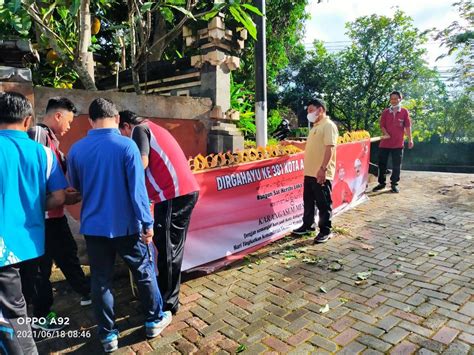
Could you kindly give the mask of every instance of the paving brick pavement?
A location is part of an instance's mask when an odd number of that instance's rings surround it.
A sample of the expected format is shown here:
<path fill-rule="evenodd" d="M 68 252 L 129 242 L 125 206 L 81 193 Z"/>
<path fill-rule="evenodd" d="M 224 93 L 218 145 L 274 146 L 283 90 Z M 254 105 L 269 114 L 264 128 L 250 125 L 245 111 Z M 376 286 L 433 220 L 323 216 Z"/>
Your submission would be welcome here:
<path fill-rule="evenodd" d="M 415 172 L 403 171 L 400 194 L 382 193 L 371 196 L 368 202 L 334 219 L 338 236 L 323 245 L 313 245 L 310 238 L 287 237 L 264 248 L 228 268 L 206 276 L 195 277 L 183 283 L 180 310 L 164 333 L 153 340 L 145 341 L 139 302 L 131 296 L 127 272 L 123 268 L 116 274 L 115 287 L 117 322 L 121 333 L 119 354 L 172 353 L 223 354 L 241 352 L 245 354 L 271 353 L 406 354 L 473 354 L 474 341 L 474 175 Z M 92 338 L 86 339 L 68 333 L 63 337 L 38 340 L 38 347 L 41 354 L 56 353 L 97 354 L 101 348 L 96 336 L 92 309 L 78 307 L 79 299 L 63 282 L 56 282 L 55 309 L 59 315 L 70 317 L 71 323 L 66 330 L 89 330 Z M 367 272 L 367 280 L 358 280 L 357 273 Z"/>

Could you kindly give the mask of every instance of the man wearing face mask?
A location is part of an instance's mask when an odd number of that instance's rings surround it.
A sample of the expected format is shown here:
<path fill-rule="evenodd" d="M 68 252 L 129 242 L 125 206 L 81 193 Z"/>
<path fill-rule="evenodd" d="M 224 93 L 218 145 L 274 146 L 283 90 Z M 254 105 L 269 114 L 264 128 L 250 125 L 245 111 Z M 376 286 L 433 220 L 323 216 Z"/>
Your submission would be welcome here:
<path fill-rule="evenodd" d="M 388 158 L 390 154 L 392 158 L 391 192 L 395 193 L 399 193 L 398 183 L 400 179 L 400 174 L 404 143 L 404 133 L 408 138 L 408 149 L 413 148 L 413 140 L 411 134 L 411 121 L 409 113 L 407 109 L 401 107 L 401 103 L 402 97 L 401 93 L 397 91 L 393 91 L 390 95 L 390 107 L 384 110 L 380 119 L 380 126 L 383 134 L 382 139 L 379 145 L 379 161 L 378 184 L 373 190 L 374 192 L 379 191 L 384 189 L 386 184 L 386 174 Z"/>
<path fill-rule="evenodd" d="M 303 196 L 304 206 L 303 225 L 293 231 L 294 234 L 301 235 L 307 234 L 315 230 L 312 226 L 314 224 L 315 210 L 315 203 L 318 210 L 319 218 L 318 224 L 319 232 L 315 239 L 315 243 L 323 243 L 329 240 L 332 236 L 331 230 L 332 226 L 331 220 L 332 216 L 332 200 L 331 196 L 332 188 L 332 181 L 335 175 L 336 161 L 336 148 L 338 137 L 338 130 L 336 125 L 326 114 L 326 106 L 323 100 L 318 99 L 314 99 L 307 103 L 308 121 L 314 125 L 309 133 L 306 142 L 287 141 L 283 144 L 291 144 L 305 150 L 304 159 L 304 187 Z"/>

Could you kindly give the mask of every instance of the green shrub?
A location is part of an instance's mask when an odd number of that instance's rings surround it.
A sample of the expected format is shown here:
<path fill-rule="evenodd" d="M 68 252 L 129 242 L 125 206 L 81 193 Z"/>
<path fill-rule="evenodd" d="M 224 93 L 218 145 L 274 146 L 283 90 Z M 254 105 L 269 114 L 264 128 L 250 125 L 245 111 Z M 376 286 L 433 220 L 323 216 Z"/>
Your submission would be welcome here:
<path fill-rule="evenodd" d="M 256 148 L 256 142 L 253 140 L 245 140 L 244 143 L 244 149 Z"/>
<path fill-rule="evenodd" d="M 307 127 L 299 127 L 295 129 L 292 129 L 290 135 L 290 136 L 294 137 L 299 138 L 307 137 L 309 133 L 309 128 Z"/>
<path fill-rule="evenodd" d="M 282 118 L 280 114 L 279 110 L 275 109 L 269 112 L 267 119 L 267 128 L 268 136 L 271 137 L 271 136 L 275 131 L 279 125 L 282 121 Z"/>

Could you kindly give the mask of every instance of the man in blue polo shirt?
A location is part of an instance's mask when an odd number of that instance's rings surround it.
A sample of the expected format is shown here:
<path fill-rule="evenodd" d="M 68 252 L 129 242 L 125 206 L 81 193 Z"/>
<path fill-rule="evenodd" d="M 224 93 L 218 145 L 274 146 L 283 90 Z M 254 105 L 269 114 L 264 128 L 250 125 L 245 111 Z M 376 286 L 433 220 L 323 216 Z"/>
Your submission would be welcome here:
<path fill-rule="evenodd" d="M 29 139 L 26 131 L 32 120 L 33 112 L 31 104 L 23 95 L 12 92 L 0 92 L 0 217 L 2 221 L 0 225 L 0 353 L 15 354 L 37 354 L 37 350 L 31 334 L 31 329 L 26 319 L 26 305 L 22 292 L 19 271 L 20 263 L 44 255 L 44 211 L 63 205 L 65 198 L 66 181 L 51 150 Z"/>
<path fill-rule="evenodd" d="M 89 122 L 93 129 L 89 131 L 87 136 L 73 145 L 68 156 L 68 175 L 72 186 L 81 192 L 83 200 L 81 214 L 81 233 L 85 235 L 91 271 L 91 286 L 93 305 L 98 323 L 99 336 L 105 352 L 115 351 L 118 347 L 118 333 L 113 306 L 112 283 L 115 256 L 117 252 L 131 270 L 137 283 L 141 302 L 144 307 L 146 336 L 150 338 L 158 336 L 171 321 L 171 312 L 162 312 L 162 299 L 157 283 L 153 258 L 153 248 L 149 245 L 153 239 L 153 223 L 146 189 L 144 172 L 139 151 L 134 141 L 121 135 L 118 129 L 119 121 L 119 113 L 114 104 L 107 99 L 99 98 L 92 102 L 89 108 Z"/>

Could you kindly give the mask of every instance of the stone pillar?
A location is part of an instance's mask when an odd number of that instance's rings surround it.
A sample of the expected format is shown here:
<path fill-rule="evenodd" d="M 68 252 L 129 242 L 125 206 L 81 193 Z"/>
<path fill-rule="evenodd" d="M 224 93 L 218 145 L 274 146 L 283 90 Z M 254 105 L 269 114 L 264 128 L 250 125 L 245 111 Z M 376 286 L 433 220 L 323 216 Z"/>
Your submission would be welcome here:
<path fill-rule="evenodd" d="M 205 62 L 201 69 L 201 96 L 212 98 L 214 106 L 220 106 L 222 111 L 225 113 L 230 109 L 230 72 L 227 67 L 219 66 L 215 66 Z"/>
<path fill-rule="evenodd" d="M 244 146 L 244 137 L 235 124 L 239 117 L 238 112 L 231 110 L 230 83 L 230 72 L 240 67 L 240 58 L 232 54 L 244 48 L 244 42 L 247 35 L 246 30 L 239 31 L 237 40 L 232 31 L 225 28 L 224 15 L 220 13 L 209 22 L 206 28 L 199 30 L 195 33 L 190 28 L 185 28 L 183 32 L 186 46 L 197 48 L 200 54 L 191 57 L 191 65 L 201 69 L 201 83 L 200 96 L 212 98 L 214 107 L 210 115 L 213 123 L 209 133 L 208 146 L 208 153 L 213 153 L 242 150 Z"/>

